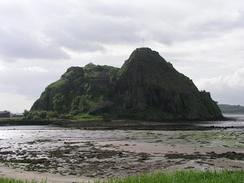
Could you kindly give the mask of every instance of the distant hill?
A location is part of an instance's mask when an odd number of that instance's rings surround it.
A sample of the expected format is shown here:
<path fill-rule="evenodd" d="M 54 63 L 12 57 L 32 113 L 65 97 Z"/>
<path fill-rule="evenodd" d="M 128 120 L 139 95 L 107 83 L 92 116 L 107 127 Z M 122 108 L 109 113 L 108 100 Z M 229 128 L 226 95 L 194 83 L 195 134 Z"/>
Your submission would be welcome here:
<path fill-rule="evenodd" d="M 62 114 L 66 113 L 73 114 L 85 113 L 95 115 L 107 115 L 113 118 L 120 118 L 157 121 L 168 120 L 213 120 L 222 118 L 222 114 L 215 101 L 211 99 L 210 93 L 203 91 L 199 91 L 192 81 L 192 80 L 176 70 L 172 65 L 159 55 L 159 53 L 148 48 L 136 48 L 121 68 L 117 68 L 109 66 L 104 66 L 89 64 L 84 67 L 70 67 L 64 75 L 57 81 L 48 86 L 31 108 L 31 111 L 55 111 Z"/>
<path fill-rule="evenodd" d="M 219 104 L 219 107 L 223 114 L 224 113 L 233 113 L 240 114 L 244 114 L 244 106 L 238 105 L 221 104 Z"/>

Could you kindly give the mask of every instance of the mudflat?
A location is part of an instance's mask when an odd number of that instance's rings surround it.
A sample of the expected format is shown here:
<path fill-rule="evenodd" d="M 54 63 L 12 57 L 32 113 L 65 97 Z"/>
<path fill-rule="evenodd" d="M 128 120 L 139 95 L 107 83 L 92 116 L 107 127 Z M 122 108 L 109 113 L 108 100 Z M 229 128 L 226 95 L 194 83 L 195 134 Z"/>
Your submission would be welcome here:
<path fill-rule="evenodd" d="M 137 173 L 159 170 L 166 171 L 173 171 L 182 169 L 215 170 L 227 169 L 234 170 L 244 170 L 244 131 L 240 128 L 201 130 L 88 130 L 49 126 L 12 126 L 10 127 L 0 127 L 0 149 L 1 175 L 12 176 L 20 175 L 26 177 L 34 177 L 28 174 L 40 174 L 44 179 L 46 177 L 53 182 L 62 182 L 68 178 L 72 181 L 77 180 L 94 180 L 94 178 L 99 178 L 118 177 L 130 175 Z M 10 170 L 20 172 L 15 174 L 8 173 Z"/>

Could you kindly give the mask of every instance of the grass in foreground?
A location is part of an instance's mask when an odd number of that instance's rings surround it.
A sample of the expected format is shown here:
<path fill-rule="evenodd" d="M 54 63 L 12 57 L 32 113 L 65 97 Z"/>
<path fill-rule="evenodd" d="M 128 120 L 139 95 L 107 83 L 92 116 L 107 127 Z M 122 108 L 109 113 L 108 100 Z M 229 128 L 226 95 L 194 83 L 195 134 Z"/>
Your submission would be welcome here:
<path fill-rule="evenodd" d="M 45 181 L 38 182 L 34 180 L 30 181 L 24 180 L 26 181 L 16 179 L 8 178 L 6 178 L 0 177 L 0 183 L 47 183 L 49 182 L 45 180 Z"/>
<path fill-rule="evenodd" d="M 144 174 L 136 176 L 131 176 L 126 178 L 118 179 L 110 179 L 106 181 L 98 181 L 95 183 L 244 183 L 244 171 L 236 171 L 230 172 L 232 171 L 215 172 L 207 171 L 207 172 L 185 171 L 178 171 L 180 172 L 170 173 L 160 173 Z"/>
<path fill-rule="evenodd" d="M 27 181 L 18 180 L 7 178 L 0 178 L 0 183 L 37 183 L 34 181 L 29 182 Z"/>
<path fill-rule="evenodd" d="M 143 174 L 136 176 L 130 176 L 125 178 L 117 179 L 111 179 L 103 181 L 95 181 L 95 183 L 244 183 L 244 171 L 229 171 L 215 172 L 209 171 L 205 172 L 189 171 L 178 171 L 180 172 L 170 173 L 161 173 Z M 38 183 L 35 181 L 25 181 L 17 180 L 6 178 L 0 178 L 0 183 Z M 48 181 L 45 181 L 41 183 L 48 183 Z"/>

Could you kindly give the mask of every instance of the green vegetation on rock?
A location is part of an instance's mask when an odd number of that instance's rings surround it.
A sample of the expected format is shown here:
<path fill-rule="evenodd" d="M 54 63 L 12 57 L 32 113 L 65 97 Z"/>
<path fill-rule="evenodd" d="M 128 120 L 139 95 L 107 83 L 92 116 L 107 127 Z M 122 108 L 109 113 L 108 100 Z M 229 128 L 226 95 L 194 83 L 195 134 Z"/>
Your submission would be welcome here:
<path fill-rule="evenodd" d="M 109 66 L 105 66 L 95 65 L 91 63 L 83 67 L 70 67 L 64 75 L 57 81 L 48 86 L 31 108 L 31 112 L 38 111 L 53 111 L 59 114 L 82 115 L 87 114 L 92 115 L 105 116 L 111 118 L 123 118 L 158 121 L 167 120 L 209 120 L 222 119 L 222 115 L 215 101 L 212 100 L 209 93 L 204 91 L 200 92 L 191 80 L 187 77 L 175 70 L 172 65 L 161 57 L 159 53 L 148 48 L 138 48 L 133 52 L 129 58 L 124 64 L 121 69 Z"/>

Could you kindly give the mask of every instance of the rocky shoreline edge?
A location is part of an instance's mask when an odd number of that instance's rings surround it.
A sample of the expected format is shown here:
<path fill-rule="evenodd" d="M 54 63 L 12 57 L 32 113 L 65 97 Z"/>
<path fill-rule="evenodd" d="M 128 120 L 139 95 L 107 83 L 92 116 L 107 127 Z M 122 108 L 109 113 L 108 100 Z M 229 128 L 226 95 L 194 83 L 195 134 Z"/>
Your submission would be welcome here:
<path fill-rule="evenodd" d="M 0 126 L 16 126 L 37 125 L 47 125 L 64 127 L 71 128 L 75 128 L 87 130 L 204 130 L 219 129 L 244 128 L 244 126 L 221 126 L 215 125 L 224 121 L 236 121 L 236 118 L 228 118 L 226 117 L 219 121 L 175 121 L 153 122 L 149 121 L 123 120 L 114 120 L 108 121 L 100 120 L 84 121 L 68 120 L 64 119 L 46 120 L 35 120 L 13 119 L 4 119 L 0 120 Z"/>

